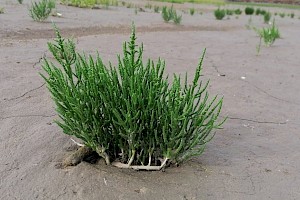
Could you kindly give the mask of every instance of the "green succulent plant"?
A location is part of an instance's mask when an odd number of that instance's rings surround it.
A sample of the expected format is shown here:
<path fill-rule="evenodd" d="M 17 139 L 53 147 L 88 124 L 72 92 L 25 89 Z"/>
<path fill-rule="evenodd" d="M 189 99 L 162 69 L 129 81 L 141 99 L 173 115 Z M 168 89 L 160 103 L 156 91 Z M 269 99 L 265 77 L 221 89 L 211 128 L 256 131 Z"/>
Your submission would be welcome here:
<path fill-rule="evenodd" d="M 193 16 L 195 12 L 195 8 L 190 8 L 189 12 L 190 10 L 190 15 Z"/>
<path fill-rule="evenodd" d="M 238 9 L 234 10 L 234 13 L 237 15 L 241 15 L 242 14 L 242 10 L 241 9 Z"/>
<path fill-rule="evenodd" d="M 209 82 L 203 83 L 200 78 L 205 50 L 201 58 L 192 82 L 188 84 L 187 75 L 183 79 L 175 74 L 172 83 L 164 73 L 165 62 L 160 59 L 156 62 L 149 59 L 146 63 L 143 57 L 143 45 L 137 47 L 135 30 L 133 26 L 130 41 L 123 43 L 123 55 L 117 57 L 118 61 L 117 66 L 105 65 L 98 54 L 95 58 L 91 56 L 77 53 L 75 43 L 71 40 L 64 39 L 56 28 L 56 38 L 54 43 L 48 43 L 49 50 L 56 60 L 55 64 L 46 58 L 42 67 L 47 74 L 41 74 L 45 81 L 55 103 L 57 112 L 60 119 L 56 121 L 65 134 L 72 135 L 82 140 L 84 144 L 96 152 L 105 159 L 106 163 L 123 168 L 154 170 L 159 170 L 171 163 L 180 163 L 202 153 L 206 145 L 214 136 L 214 130 L 219 129 L 225 120 L 218 121 L 224 99 L 216 97 L 210 98 L 207 90 Z"/>
<path fill-rule="evenodd" d="M 30 7 L 29 10 L 30 15 L 34 21 L 43 21 L 47 19 L 50 15 L 52 11 L 53 8 L 55 8 L 55 1 L 53 0 L 42 0 L 39 2 L 33 2 Z"/>
<path fill-rule="evenodd" d="M 264 23 L 269 23 L 271 19 L 271 14 L 272 13 L 268 12 L 264 14 Z"/>
<path fill-rule="evenodd" d="M 271 27 L 264 28 L 260 30 L 258 30 L 258 35 L 259 33 L 260 38 L 262 38 L 266 46 L 271 46 L 276 40 L 276 39 L 280 38 L 280 35 L 278 27 L 275 24 L 275 20 L 273 20 L 273 22 L 271 26 Z"/>
<path fill-rule="evenodd" d="M 174 20 L 172 21 L 176 24 L 180 24 L 182 20 L 182 15 L 178 15 L 176 10 L 175 10 L 172 5 L 170 8 L 169 8 L 165 6 L 162 9 L 162 17 L 165 22 L 170 22 L 168 21 Z"/>
<path fill-rule="evenodd" d="M 226 11 L 223 9 L 218 8 L 218 9 L 214 11 L 215 18 L 218 20 L 221 20 L 225 17 Z"/>
<path fill-rule="evenodd" d="M 254 11 L 255 11 L 254 8 L 250 7 L 246 7 L 245 10 L 245 14 L 248 15 L 253 15 Z"/>

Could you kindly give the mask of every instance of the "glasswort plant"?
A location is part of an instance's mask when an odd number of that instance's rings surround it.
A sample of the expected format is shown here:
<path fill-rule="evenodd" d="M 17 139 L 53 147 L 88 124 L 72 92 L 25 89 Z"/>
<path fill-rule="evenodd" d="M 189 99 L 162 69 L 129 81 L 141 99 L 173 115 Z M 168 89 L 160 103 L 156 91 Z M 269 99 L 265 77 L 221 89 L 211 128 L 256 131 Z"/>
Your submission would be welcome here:
<path fill-rule="evenodd" d="M 30 15 L 34 21 L 43 21 L 47 19 L 51 13 L 52 9 L 55 8 L 55 1 L 53 0 L 42 0 L 39 2 L 34 2 L 32 3 L 30 8 L 29 9 Z"/>
<path fill-rule="evenodd" d="M 218 8 L 218 9 L 214 11 L 214 14 L 217 20 L 221 20 L 225 17 L 226 11 L 223 9 Z"/>
<path fill-rule="evenodd" d="M 266 12 L 264 15 L 264 23 L 269 23 L 271 18 L 271 13 L 270 12 Z"/>
<path fill-rule="evenodd" d="M 274 43 L 276 39 L 280 38 L 280 34 L 278 29 L 276 25 L 275 24 L 275 20 L 273 20 L 272 26 L 268 28 L 264 28 L 260 30 L 258 30 L 258 35 L 259 33 L 260 38 L 262 38 L 266 46 L 270 46 Z"/>
<path fill-rule="evenodd" d="M 180 163 L 200 154 L 204 151 L 205 145 L 214 137 L 214 130 L 220 128 L 224 121 L 218 122 L 223 100 L 216 97 L 210 98 L 207 90 L 209 82 L 203 83 L 200 79 L 205 50 L 201 58 L 192 82 L 188 84 L 187 73 L 183 79 L 175 74 L 174 79 L 171 83 L 164 74 L 165 62 L 160 59 L 156 62 L 148 59 L 145 63 L 143 57 L 143 45 L 137 46 L 136 41 L 135 29 L 133 26 L 130 41 L 123 43 L 123 55 L 118 57 L 118 66 L 105 65 L 99 55 L 95 58 L 76 52 L 74 41 L 61 38 L 60 32 L 56 30 L 56 39 L 54 43 L 48 43 L 48 47 L 57 62 L 53 63 L 46 58 L 43 65 L 46 75 L 41 74 L 45 81 L 56 105 L 56 109 L 60 120 L 56 121 L 65 134 L 72 135 L 82 140 L 86 148 L 90 148 L 104 158 L 107 164 L 122 168 L 153 170 L 159 170 L 172 163 Z"/>
<path fill-rule="evenodd" d="M 169 8 L 165 6 L 162 9 L 162 18 L 163 18 L 165 22 L 169 22 L 171 19 L 176 24 L 180 24 L 182 19 L 182 15 L 178 15 L 175 9 L 174 10 L 172 5 L 171 8 Z"/>
<path fill-rule="evenodd" d="M 248 15 L 253 15 L 254 11 L 255 11 L 254 8 L 250 7 L 246 7 L 245 10 L 245 14 Z"/>
<path fill-rule="evenodd" d="M 190 8 L 189 11 L 191 16 L 193 16 L 195 12 L 195 8 Z"/>

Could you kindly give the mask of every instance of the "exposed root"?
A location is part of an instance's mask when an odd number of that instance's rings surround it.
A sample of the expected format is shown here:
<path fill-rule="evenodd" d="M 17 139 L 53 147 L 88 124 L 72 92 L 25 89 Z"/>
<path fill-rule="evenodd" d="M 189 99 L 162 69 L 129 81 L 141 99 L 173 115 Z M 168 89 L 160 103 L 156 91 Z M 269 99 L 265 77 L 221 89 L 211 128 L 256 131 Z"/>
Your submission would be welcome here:
<path fill-rule="evenodd" d="M 132 165 L 126 164 L 119 162 L 113 162 L 112 165 L 119 168 L 131 169 L 140 170 L 141 170 L 158 171 L 162 169 L 166 166 L 167 162 L 169 159 L 167 158 L 166 157 L 160 166 L 151 166 L 148 164 L 147 166 L 141 165 Z"/>
<path fill-rule="evenodd" d="M 65 159 L 62 164 L 64 168 L 70 166 L 74 166 L 80 163 L 86 156 L 90 155 L 93 151 L 91 148 L 84 146 L 82 147 L 81 147 L 76 151 Z"/>
<path fill-rule="evenodd" d="M 104 148 L 100 147 L 99 147 L 97 148 L 96 149 L 96 153 L 97 151 L 98 155 L 105 159 L 106 164 L 108 165 L 112 164 L 110 162 L 110 158 L 108 154 L 106 153 Z"/>
<path fill-rule="evenodd" d="M 71 138 L 71 142 L 72 141 L 77 145 L 81 147 L 85 146 L 84 145 L 84 144 L 79 143 L 75 141 L 75 140 Z"/>

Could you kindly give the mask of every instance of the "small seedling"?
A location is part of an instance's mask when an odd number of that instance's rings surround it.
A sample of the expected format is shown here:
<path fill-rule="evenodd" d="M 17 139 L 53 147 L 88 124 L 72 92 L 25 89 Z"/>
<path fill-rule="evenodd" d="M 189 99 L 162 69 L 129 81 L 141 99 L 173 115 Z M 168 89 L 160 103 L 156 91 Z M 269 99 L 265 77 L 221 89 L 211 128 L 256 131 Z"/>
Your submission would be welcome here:
<path fill-rule="evenodd" d="M 256 50 L 258 56 L 259 54 L 261 49 L 261 45 L 262 37 L 260 37 L 259 43 L 256 47 Z"/>
<path fill-rule="evenodd" d="M 248 30 L 250 30 L 252 27 L 252 18 L 250 15 L 250 19 L 249 17 L 247 24 L 245 25 Z"/>
<path fill-rule="evenodd" d="M 145 6 L 145 8 L 150 9 L 152 9 L 152 5 L 149 3 L 148 2 Z"/>
<path fill-rule="evenodd" d="M 195 12 L 195 8 L 190 8 L 189 12 L 190 10 L 190 15 L 193 16 Z"/>
<path fill-rule="evenodd" d="M 184 10 L 181 10 L 182 13 L 187 14 L 188 12 L 189 11 L 182 9 Z"/>
<path fill-rule="evenodd" d="M 214 14 L 217 20 L 221 20 L 225 17 L 226 11 L 223 9 L 218 8 L 218 9 L 214 11 Z"/>
<path fill-rule="evenodd" d="M 268 12 L 265 10 L 261 9 L 260 11 L 260 15 L 264 15 Z"/>
<path fill-rule="evenodd" d="M 278 15 L 282 18 L 286 17 L 285 16 L 285 13 L 281 13 Z"/>
<path fill-rule="evenodd" d="M 139 14 L 138 13 L 138 8 L 136 6 L 134 10 L 135 15 Z"/>
<path fill-rule="evenodd" d="M 176 11 L 175 11 L 173 15 L 173 19 L 174 23 L 178 25 L 179 24 L 181 23 L 182 19 L 182 15 L 178 15 Z"/>
<path fill-rule="evenodd" d="M 162 15 L 163 19 L 165 22 L 169 22 L 171 19 L 171 15 L 170 10 L 174 9 L 172 7 L 169 9 L 168 10 L 167 6 L 164 6 L 162 9 Z"/>
<path fill-rule="evenodd" d="M 133 4 L 131 3 L 129 3 L 125 6 L 128 8 L 132 8 L 133 6 Z"/>
<path fill-rule="evenodd" d="M 242 14 L 242 10 L 241 9 L 237 9 L 233 12 L 237 15 L 241 15 Z"/>
<path fill-rule="evenodd" d="M 160 7 L 158 6 L 154 6 L 154 11 L 155 13 L 159 13 L 159 11 Z"/>
<path fill-rule="evenodd" d="M 295 14 L 293 13 L 291 13 L 290 16 L 292 18 L 294 18 Z"/>
<path fill-rule="evenodd" d="M 4 8 L 0 7 L 0 14 L 4 14 Z"/>
<path fill-rule="evenodd" d="M 246 7 L 245 10 L 245 14 L 248 15 L 253 15 L 254 12 L 254 8 L 250 7 Z"/>
<path fill-rule="evenodd" d="M 30 8 L 29 9 L 30 15 L 34 21 L 43 21 L 47 19 L 51 13 L 52 9 L 55 8 L 55 1 L 51 0 L 42 0 L 39 2 L 34 2 L 32 3 Z"/>
<path fill-rule="evenodd" d="M 235 10 L 226 9 L 226 15 L 233 15 L 234 11 Z"/>
<path fill-rule="evenodd" d="M 275 24 L 275 20 L 273 20 L 272 26 L 268 28 L 264 28 L 260 30 L 258 30 L 259 37 L 263 39 L 266 46 L 270 46 L 274 43 L 276 39 L 280 38 L 280 34 L 278 28 Z"/>
<path fill-rule="evenodd" d="M 261 11 L 260 8 L 257 8 L 255 11 L 256 16 L 257 15 L 260 15 Z"/>
<path fill-rule="evenodd" d="M 272 13 L 268 12 L 264 15 L 264 23 L 269 23 L 271 18 L 271 14 Z"/>
<path fill-rule="evenodd" d="M 105 9 L 109 9 L 110 4 L 110 0 L 102 0 L 102 4 L 103 4 Z"/>
<path fill-rule="evenodd" d="M 165 6 L 162 9 L 162 18 L 163 18 L 165 22 L 170 22 L 168 21 L 174 20 L 172 21 L 176 24 L 180 24 L 182 19 L 182 15 L 177 15 L 177 14 L 176 10 L 174 10 L 172 5 L 171 8 L 169 8 Z"/>

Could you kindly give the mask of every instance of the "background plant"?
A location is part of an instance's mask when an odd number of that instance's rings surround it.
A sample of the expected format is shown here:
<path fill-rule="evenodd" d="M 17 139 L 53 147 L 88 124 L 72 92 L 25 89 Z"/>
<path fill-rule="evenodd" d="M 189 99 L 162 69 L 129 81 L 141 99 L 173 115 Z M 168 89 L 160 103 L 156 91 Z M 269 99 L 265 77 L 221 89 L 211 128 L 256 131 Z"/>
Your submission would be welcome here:
<path fill-rule="evenodd" d="M 260 15 L 261 10 L 259 9 L 261 8 L 257 8 L 255 11 L 255 15 Z"/>
<path fill-rule="evenodd" d="M 221 20 L 225 17 L 226 11 L 223 9 L 218 8 L 218 9 L 214 11 L 214 14 L 217 20 Z"/>
<path fill-rule="evenodd" d="M 43 21 L 47 19 L 51 13 L 52 9 L 55 8 L 55 1 L 53 0 L 42 0 L 39 2 L 34 2 L 32 3 L 30 8 L 29 9 L 30 15 L 34 21 Z"/>
<path fill-rule="evenodd" d="M 134 10 L 135 15 L 139 14 L 138 13 L 138 8 L 136 6 Z"/>
<path fill-rule="evenodd" d="M 152 9 L 152 5 L 149 3 L 148 2 L 145 6 L 145 8 Z"/>
<path fill-rule="evenodd" d="M 126 6 L 126 8 L 131 8 L 135 5 L 132 3 L 128 3 Z"/>
<path fill-rule="evenodd" d="M 234 13 L 237 15 L 241 15 L 242 14 L 242 10 L 240 9 L 235 9 Z"/>
<path fill-rule="evenodd" d="M 264 23 L 269 23 L 271 19 L 271 13 L 270 12 L 266 12 L 264 16 Z"/>
<path fill-rule="evenodd" d="M 23 2 L 23 0 L 18 0 L 19 4 L 22 4 Z"/>
<path fill-rule="evenodd" d="M 4 14 L 4 8 L 0 7 L 0 14 Z"/>
<path fill-rule="evenodd" d="M 226 15 L 233 15 L 234 11 L 235 10 L 227 9 L 226 10 Z"/>
<path fill-rule="evenodd" d="M 178 15 L 176 11 L 173 7 L 172 5 L 169 9 L 168 7 L 164 6 L 162 9 L 162 17 L 165 22 L 170 22 L 168 21 L 174 20 L 172 21 L 176 24 L 180 24 L 182 19 L 182 15 Z"/>
<path fill-rule="evenodd" d="M 173 19 L 174 23 L 178 25 L 179 24 L 181 23 L 182 19 L 182 15 L 178 15 L 176 11 L 173 13 Z"/>
<path fill-rule="evenodd" d="M 294 18 L 295 15 L 296 14 L 292 13 L 290 14 L 291 18 Z"/>
<path fill-rule="evenodd" d="M 193 16 L 195 12 L 195 8 L 190 8 L 189 12 L 190 10 L 190 15 Z"/>
<path fill-rule="evenodd" d="M 259 8 L 258 7 L 255 11 L 255 14 L 258 15 L 264 15 L 268 12 L 266 10 Z"/>
<path fill-rule="evenodd" d="M 274 19 L 271 27 L 264 28 L 260 30 L 258 30 L 258 35 L 259 33 L 260 38 L 262 38 L 266 46 L 271 46 L 276 40 L 276 39 L 280 38 L 280 34 L 278 28 L 275 24 L 275 20 Z"/>
<path fill-rule="evenodd" d="M 160 7 L 155 5 L 154 7 L 154 11 L 155 13 L 159 13 Z"/>
<path fill-rule="evenodd" d="M 260 11 L 260 15 L 264 15 L 268 12 L 265 10 L 261 9 Z"/>
<path fill-rule="evenodd" d="M 246 25 L 245 25 L 248 30 L 251 30 L 249 29 L 253 28 L 252 22 L 252 18 L 250 15 L 250 18 L 248 20 Z"/>
<path fill-rule="evenodd" d="M 285 17 L 285 13 L 279 13 L 279 15 L 282 19 L 283 18 Z"/>
<path fill-rule="evenodd" d="M 245 10 L 245 14 L 248 15 L 253 15 L 254 12 L 254 8 L 250 7 L 246 7 Z"/>
<path fill-rule="evenodd" d="M 105 159 L 107 164 L 112 164 L 118 167 L 127 168 L 153 170 L 159 170 L 170 163 L 180 163 L 194 156 L 199 155 L 204 151 L 205 146 L 213 137 L 213 130 L 218 129 L 224 121 L 217 123 L 222 106 L 222 98 L 217 101 L 217 96 L 210 98 L 207 89 L 209 82 L 203 83 L 200 79 L 205 50 L 201 58 L 192 82 L 188 84 L 187 73 L 183 79 L 179 76 L 175 75 L 172 83 L 164 76 L 165 62 L 160 59 L 156 62 L 149 60 L 144 63 L 143 54 L 143 45 L 137 47 L 136 42 L 135 29 L 133 28 L 129 43 L 125 42 L 123 46 L 123 56 L 118 56 L 118 66 L 105 65 L 99 55 L 95 58 L 90 56 L 76 53 L 74 41 L 62 38 L 58 30 L 56 30 L 57 37 L 54 43 L 48 43 L 48 47 L 57 62 L 53 63 L 45 58 L 43 68 L 48 76 L 42 75 L 46 82 L 56 105 L 56 109 L 61 120 L 55 122 L 63 129 L 64 134 L 72 135 L 82 140 L 86 146 L 92 149 Z"/>
<path fill-rule="evenodd" d="M 102 6 L 107 9 L 110 7 L 108 6 L 116 6 L 118 5 L 118 1 L 116 0 L 61 0 L 62 3 L 68 5 L 72 6 L 85 8 L 86 7 Z M 127 3 L 126 2 L 122 2 L 122 4 L 123 6 L 123 3 Z"/>
<path fill-rule="evenodd" d="M 163 6 L 162 11 L 162 17 L 165 22 L 169 22 L 172 18 L 171 14 L 167 6 Z"/>
<path fill-rule="evenodd" d="M 259 54 L 261 49 L 261 45 L 262 37 L 260 37 L 259 43 L 256 47 L 256 50 L 258 56 Z"/>

